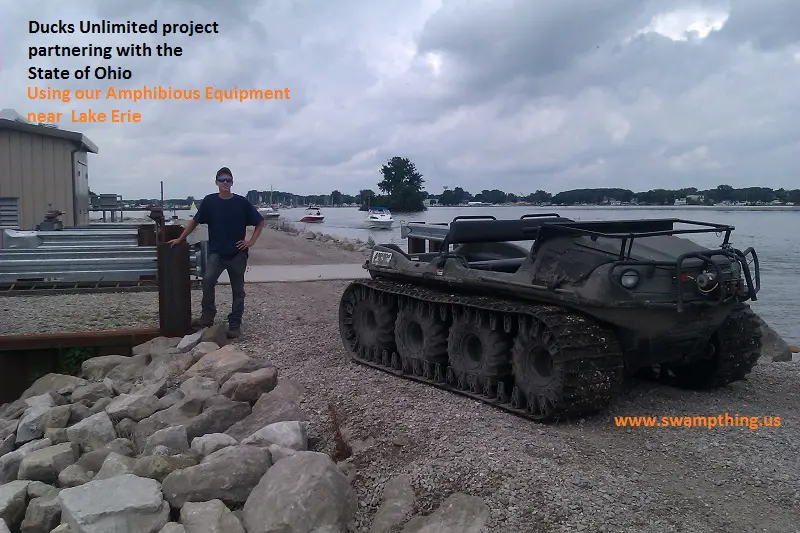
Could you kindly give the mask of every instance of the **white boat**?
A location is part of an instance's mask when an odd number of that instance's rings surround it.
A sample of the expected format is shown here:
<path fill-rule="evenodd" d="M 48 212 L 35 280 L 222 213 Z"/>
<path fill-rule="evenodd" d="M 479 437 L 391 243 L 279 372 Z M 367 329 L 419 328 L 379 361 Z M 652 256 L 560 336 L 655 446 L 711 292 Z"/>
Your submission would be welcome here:
<path fill-rule="evenodd" d="M 367 228 L 374 229 L 391 229 L 394 220 L 389 209 L 382 207 L 371 207 L 368 211 L 365 217 L 365 224 Z"/>
<path fill-rule="evenodd" d="M 267 206 L 258 208 L 258 212 L 266 219 L 272 219 L 277 218 L 281 215 L 277 210 L 270 206 Z"/>
<path fill-rule="evenodd" d="M 300 222 L 313 223 L 318 223 L 323 221 L 324 217 L 321 213 L 319 208 L 312 207 L 312 208 L 307 209 L 306 213 L 300 220 Z"/>

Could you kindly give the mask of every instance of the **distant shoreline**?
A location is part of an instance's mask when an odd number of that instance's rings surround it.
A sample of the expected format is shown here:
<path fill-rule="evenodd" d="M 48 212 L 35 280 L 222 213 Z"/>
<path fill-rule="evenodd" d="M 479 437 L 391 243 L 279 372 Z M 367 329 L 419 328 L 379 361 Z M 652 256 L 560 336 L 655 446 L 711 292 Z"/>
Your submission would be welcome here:
<path fill-rule="evenodd" d="M 792 206 L 781 205 L 775 206 L 761 205 L 763 206 L 705 205 L 624 205 L 619 206 L 593 205 L 555 205 L 547 206 L 513 205 L 465 206 L 443 206 L 437 205 L 428 207 L 428 209 L 474 209 L 478 210 L 487 209 L 523 208 L 549 210 L 564 209 L 603 210 L 706 210 L 729 211 L 800 211 L 800 205 Z M 143 211 L 131 210 L 123 210 L 123 213 L 142 213 L 142 216 L 125 216 L 126 220 L 137 219 L 149 219 Z M 357 209 L 349 206 L 325 206 L 320 209 Z M 174 214 L 188 213 L 191 209 L 175 209 Z M 168 219 L 172 216 L 173 211 L 169 209 L 169 213 L 164 212 Z M 102 217 L 89 217 L 95 221 Z"/>

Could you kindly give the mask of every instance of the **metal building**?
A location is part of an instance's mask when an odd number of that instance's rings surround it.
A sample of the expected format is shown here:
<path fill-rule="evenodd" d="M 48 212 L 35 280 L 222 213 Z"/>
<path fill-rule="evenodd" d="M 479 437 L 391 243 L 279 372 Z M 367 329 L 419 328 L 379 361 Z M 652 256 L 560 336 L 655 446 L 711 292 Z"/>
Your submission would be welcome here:
<path fill-rule="evenodd" d="M 36 225 L 43 221 L 46 213 L 51 210 L 63 211 L 61 219 L 65 227 L 89 224 L 89 214 L 88 153 L 98 153 L 98 147 L 82 134 L 48 126 L 29 123 L 12 110 L 3 110 L 0 114 L 0 227 L 8 227 L 26 230 L 35 229 Z"/>

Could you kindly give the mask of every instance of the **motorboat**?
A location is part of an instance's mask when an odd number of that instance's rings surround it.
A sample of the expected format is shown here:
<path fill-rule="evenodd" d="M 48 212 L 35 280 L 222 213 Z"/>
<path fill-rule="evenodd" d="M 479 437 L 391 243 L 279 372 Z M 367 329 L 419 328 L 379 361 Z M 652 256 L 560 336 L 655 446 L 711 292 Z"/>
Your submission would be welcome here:
<path fill-rule="evenodd" d="M 277 209 L 270 206 L 267 206 L 258 208 L 258 212 L 266 219 L 272 219 L 279 218 L 280 214 Z"/>
<path fill-rule="evenodd" d="M 371 207 L 368 211 L 365 217 L 365 224 L 367 228 L 374 229 L 391 229 L 394 221 L 391 213 L 388 208 L 380 207 Z"/>
<path fill-rule="evenodd" d="M 321 213 L 320 208 L 308 208 L 305 214 L 300 220 L 300 222 L 311 223 L 319 223 L 323 221 L 324 217 Z"/>

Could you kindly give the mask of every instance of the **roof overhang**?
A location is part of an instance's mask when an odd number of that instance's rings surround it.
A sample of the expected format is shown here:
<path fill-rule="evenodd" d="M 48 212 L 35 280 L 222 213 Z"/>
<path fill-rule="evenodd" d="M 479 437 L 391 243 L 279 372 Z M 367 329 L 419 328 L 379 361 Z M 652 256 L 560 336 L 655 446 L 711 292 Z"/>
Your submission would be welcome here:
<path fill-rule="evenodd" d="M 98 147 L 89 139 L 81 133 L 68 131 L 56 128 L 5 119 L 0 119 L 0 130 L 12 130 L 27 133 L 58 138 L 70 141 L 78 145 L 80 150 L 96 154 L 98 153 Z"/>

